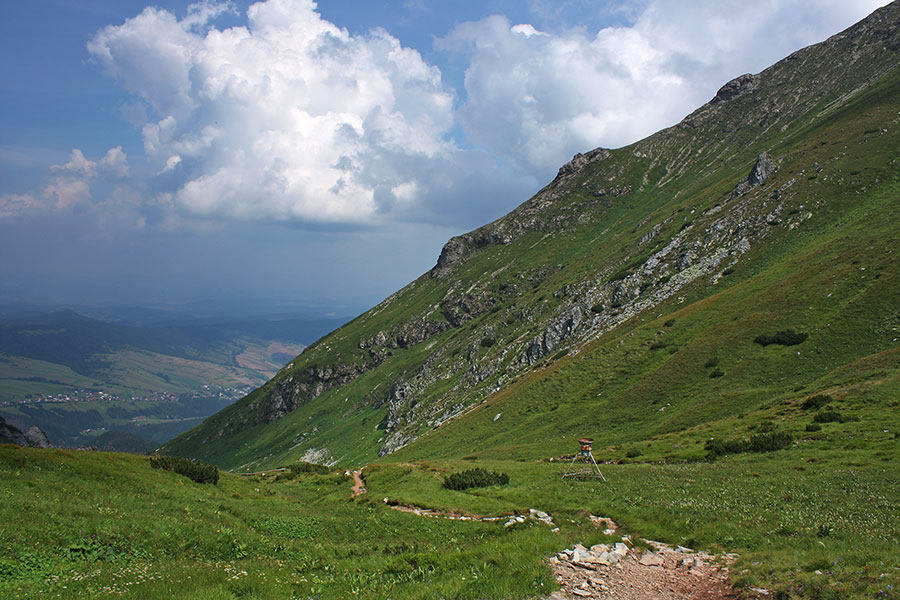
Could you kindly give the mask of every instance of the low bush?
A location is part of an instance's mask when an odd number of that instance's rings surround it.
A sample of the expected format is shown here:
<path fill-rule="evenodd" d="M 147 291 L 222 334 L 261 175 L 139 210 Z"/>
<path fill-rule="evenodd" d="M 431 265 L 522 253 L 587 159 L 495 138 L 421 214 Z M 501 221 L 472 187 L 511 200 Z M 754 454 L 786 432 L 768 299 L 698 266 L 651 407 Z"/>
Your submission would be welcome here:
<path fill-rule="evenodd" d="M 642 455 L 641 451 L 635 448 L 628 450 L 625 456 L 628 458 L 634 458 L 638 457 Z"/>
<path fill-rule="evenodd" d="M 761 433 L 752 435 L 748 443 L 748 449 L 752 452 L 766 452 L 778 450 L 789 447 L 792 442 L 792 436 L 786 432 L 773 432 L 769 433 Z"/>
<path fill-rule="evenodd" d="M 832 400 L 831 396 L 819 394 L 806 399 L 802 405 L 803 410 L 813 410 L 818 409 L 824 406 Z"/>
<path fill-rule="evenodd" d="M 748 439 L 721 440 L 715 439 L 706 441 L 707 459 L 712 460 L 722 455 L 749 452 L 767 452 L 782 449 L 791 445 L 792 437 L 788 432 L 772 432 L 768 433 L 756 433 Z"/>
<path fill-rule="evenodd" d="M 820 424 L 816 423 L 812 423 L 807 425 L 806 424 L 805 430 L 808 432 L 814 432 L 821 431 L 822 428 Z"/>
<path fill-rule="evenodd" d="M 459 491 L 475 487 L 485 487 L 495 485 L 506 485 L 509 481 L 509 477 L 506 473 L 489 472 L 481 467 L 451 474 L 444 479 L 443 486 L 448 489 Z"/>
<path fill-rule="evenodd" d="M 718 366 L 720 360 L 716 357 L 714 357 L 710 359 L 704 364 L 705 369 L 706 368 L 712 368 Z"/>
<path fill-rule="evenodd" d="M 331 472 L 331 469 L 323 465 L 301 461 L 289 466 L 286 471 L 282 472 L 276 477 L 276 481 L 288 480 L 292 480 L 304 475 L 312 474 L 319 475 L 325 475 Z"/>
<path fill-rule="evenodd" d="M 494 338 L 489 336 L 486 336 L 481 339 L 480 345 L 483 347 L 487 348 L 491 347 L 495 344 L 495 340 Z"/>
<path fill-rule="evenodd" d="M 709 378 L 715 378 L 722 377 L 725 373 L 719 369 L 715 367 L 709 374 Z"/>
<path fill-rule="evenodd" d="M 844 423 L 853 420 L 852 418 L 848 416 L 833 410 L 824 410 L 826 411 L 821 411 L 814 416 L 814 422 L 819 423 L 828 423 L 833 422 Z"/>
<path fill-rule="evenodd" d="M 192 480 L 198 483 L 211 483 L 215 485 L 218 481 L 219 477 L 219 473 L 218 468 L 213 465 L 194 459 L 190 459 L 161 455 L 155 455 L 150 457 L 150 466 L 157 469 L 172 471 L 187 477 Z"/>
<path fill-rule="evenodd" d="M 763 346 L 774 345 L 792 346 L 797 345 L 803 342 L 808 338 L 808 334 L 795 332 L 791 329 L 787 329 L 771 334 L 763 334 L 756 337 L 754 342 Z"/>

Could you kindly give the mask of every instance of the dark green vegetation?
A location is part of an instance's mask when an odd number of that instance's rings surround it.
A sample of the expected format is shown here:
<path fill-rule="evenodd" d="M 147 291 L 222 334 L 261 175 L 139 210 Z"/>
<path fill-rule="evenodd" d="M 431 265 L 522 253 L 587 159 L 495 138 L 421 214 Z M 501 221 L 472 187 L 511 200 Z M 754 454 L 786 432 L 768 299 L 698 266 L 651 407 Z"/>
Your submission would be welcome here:
<path fill-rule="evenodd" d="M 509 477 L 506 473 L 490 472 L 482 468 L 473 468 L 461 472 L 453 473 L 444 478 L 443 483 L 443 487 L 451 490 L 462 491 L 470 488 L 507 485 L 509 482 Z"/>
<path fill-rule="evenodd" d="M 150 457 L 149 462 L 150 466 L 154 468 L 175 472 L 188 478 L 197 483 L 210 483 L 215 485 L 219 479 L 219 470 L 214 466 L 195 459 L 187 459 L 179 457 L 173 457 L 161 455 L 155 455 Z"/>
<path fill-rule="evenodd" d="M 705 447 L 708 452 L 707 459 L 712 460 L 726 454 L 734 454 L 746 452 L 767 452 L 784 449 L 790 446 L 792 442 L 791 434 L 784 432 L 770 432 L 768 433 L 758 433 L 746 438 L 727 440 L 712 439 L 707 441 Z"/>
<path fill-rule="evenodd" d="M 87 495 L 72 506 L 127 506 L 135 521 L 163 520 L 133 552 L 117 531 L 69 524 L 97 518 L 89 508 L 47 535 L 48 563 L 71 588 L 108 584 L 124 567 L 76 563 L 74 556 L 99 556 L 83 537 L 72 532 L 86 530 L 158 579 L 140 584 L 151 599 L 192 576 L 185 593 L 211 597 L 387 597 L 538 598 L 554 586 L 542 559 L 573 543 L 607 541 L 585 513 L 612 518 L 632 535 L 742 556 L 730 574 L 736 586 L 772 588 L 774 596 L 812 598 L 897 597 L 900 545 L 896 516 L 900 511 L 900 269 L 895 218 L 900 211 L 900 9 L 896 2 L 840 36 L 795 54 L 757 76 L 742 76 L 678 125 L 623 149 L 592 151 L 563 166 L 557 179 L 518 209 L 492 224 L 448 242 L 435 269 L 340 329 L 316 342 L 265 385 L 166 445 L 163 451 L 243 472 L 295 464 L 301 459 L 364 468 L 368 493 L 351 500 L 343 472 L 318 473 L 303 467 L 249 480 L 226 474 L 216 487 L 190 488 L 146 474 L 140 459 L 25 452 L 42 469 L 17 467 L 10 499 L 19 515 L 31 489 L 67 488 Z M 430 519 L 389 509 L 390 504 L 497 517 L 539 509 L 552 514 L 560 534 L 532 521 L 505 529 L 503 523 Z M 590 436 L 607 481 L 568 481 L 561 476 L 583 436 Z M 136 462 L 109 479 L 109 501 L 85 490 L 75 465 L 97 470 L 100 460 Z M 508 485 L 450 490 L 443 479 L 473 467 L 510 475 Z M 48 571 L 31 579 L 15 575 L 30 595 L 47 590 Z M 22 534 L 10 529 L 0 543 L 9 556 Z M 125 476 L 135 478 L 137 493 L 117 495 Z"/>
<path fill-rule="evenodd" d="M 798 345 L 804 342 L 808 338 L 808 334 L 796 332 L 790 329 L 771 334 L 765 334 L 757 336 L 754 340 L 754 342 L 763 346 L 773 345 L 792 346 Z"/>

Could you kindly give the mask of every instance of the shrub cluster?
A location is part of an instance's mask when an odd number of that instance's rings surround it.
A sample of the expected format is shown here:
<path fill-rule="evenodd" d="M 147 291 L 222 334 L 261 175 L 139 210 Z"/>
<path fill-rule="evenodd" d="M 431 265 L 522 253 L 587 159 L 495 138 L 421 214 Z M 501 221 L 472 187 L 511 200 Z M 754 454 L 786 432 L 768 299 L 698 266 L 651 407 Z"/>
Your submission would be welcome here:
<path fill-rule="evenodd" d="M 786 346 L 792 346 L 797 345 L 803 342 L 808 338 L 808 334 L 795 332 L 791 329 L 786 329 L 773 334 L 763 334 L 756 337 L 753 342 L 765 346 L 774 344 Z"/>
<path fill-rule="evenodd" d="M 748 439 L 721 440 L 715 439 L 706 441 L 707 459 L 713 460 L 721 455 L 749 452 L 767 452 L 782 449 L 791 445 L 792 437 L 788 432 L 772 432 L 755 434 Z"/>
<path fill-rule="evenodd" d="M 448 489 L 459 491 L 475 487 L 484 487 L 494 485 L 506 485 L 509 481 L 509 477 L 506 473 L 489 472 L 482 468 L 473 468 L 473 469 L 451 474 L 444 479 L 443 486 Z"/>
<path fill-rule="evenodd" d="M 185 476 L 198 483 L 209 483 L 216 484 L 219 478 L 219 472 L 216 466 L 194 459 L 189 459 L 178 457 L 159 455 L 150 456 L 150 463 L 151 467 L 175 472 Z"/>
<path fill-rule="evenodd" d="M 840 413 L 834 410 L 824 410 L 826 411 L 821 411 L 814 416 L 813 420 L 817 423 L 828 423 L 833 422 L 844 423 L 853 420 L 851 417 Z"/>
<path fill-rule="evenodd" d="M 281 473 L 276 477 L 276 481 L 287 480 L 292 480 L 302 475 L 310 474 L 323 475 L 330 473 L 330 469 L 323 465 L 311 463 L 303 461 L 299 461 L 289 466 L 287 471 Z"/>
<path fill-rule="evenodd" d="M 832 400 L 831 396 L 819 394 L 806 399 L 802 405 L 803 410 L 813 410 L 818 409 L 824 406 Z"/>

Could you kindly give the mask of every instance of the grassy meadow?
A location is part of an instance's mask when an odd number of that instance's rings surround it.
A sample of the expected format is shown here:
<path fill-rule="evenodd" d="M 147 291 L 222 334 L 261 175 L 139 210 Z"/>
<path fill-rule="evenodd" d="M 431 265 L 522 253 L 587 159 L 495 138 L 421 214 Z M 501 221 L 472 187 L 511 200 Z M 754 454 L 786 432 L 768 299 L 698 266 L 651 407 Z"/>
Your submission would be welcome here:
<path fill-rule="evenodd" d="M 718 552 L 739 552 L 731 577 L 738 588 L 763 587 L 783 598 L 896 598 L 900 577 L 900 535 L 895 521 L 900 509 L 897 439 L 874 435 L 868 442 L 883 448 L 879 460 L 863 449 L 833 455 L 821 441 L 801 441 L 784 450 L 728 456 L 712 462 L 646 463 L 639 457 L 601 466 L 607 481 L 562 479 L 568 461 L 439 460 L 376 464 L 363 470 L 369 492 L 351 500 L 351 480 L 341 470 L 298 474 L 232 475 L 224 472 L 216 485 L 198 484 L 176 473 L 154 470 L 146 457 L 109 453 L 0 447 L 0 477 L 4 483 L 0 505 L 0 596 L 7 598 L 96 598 L 114 596 L 148 599 L 183 597 L 210 599 L 257 598 L 541 598 L 556 587 L 544 559 L 577 542 L 591 544 L 612 540 L 588 520 L 589 514 L 613 518 L 623 534 Z M 550 513 L 560 532 L 533 521 L 504 528 L 504 521 L 478 522 L 425 517 L 390 509 L 388 503 L 485 516 L 523 514 L 533 507 Z M 443 476 L 475 466 L 509 474 L 509 485 L 454 491 L 442 487 Z"/>

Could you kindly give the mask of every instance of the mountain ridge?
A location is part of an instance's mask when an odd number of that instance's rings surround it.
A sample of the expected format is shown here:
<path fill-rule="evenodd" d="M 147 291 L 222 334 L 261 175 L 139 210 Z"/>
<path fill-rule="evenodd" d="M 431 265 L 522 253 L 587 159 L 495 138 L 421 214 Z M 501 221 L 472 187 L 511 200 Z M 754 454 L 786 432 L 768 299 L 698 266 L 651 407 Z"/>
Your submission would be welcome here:
<path fill-rule="evenodd" d="M 174 453 L 196 453 L 232 468 L 266 464 L 308 454 L 344 461 L 369 460 L 395 451 L 429 431 L 462 415 L 543 363 L 578 354 L 585 345 L 620 327 L 631 328 L 652 309 L 673 310 L 673 304 L 702 300 L 745 261 L 786 261 L 786 248 L 827 231 L 830 223 L 816 221 L 822 210 L 828 216 L 833 193 L 842 198 L 884 183 L 894 164 L 880 157 L 880 174 L 844 168 L 857 158 L 840 149 L 834 154 L 821 132 L 868 119 L 853 108 L 895 98 L 900 46 L 900 4 L 895 2 L 828 40 L 796 52 L 757 75 L 743 75 L 725 84 L 712 99 L 675 125 L 616 151 L 600 148 L 574 157 L 546 187 L 504 217 L 446 242 L 434 268 L 336 332 L 316 342 L 263 387 L 165 447 Z M 878 115 L 866 136 L 890 136 Z M 342 435 L 361 436 L 354 448 L 340 439 Z M 342 447 L 343 457 L 328 448 Z"/>

